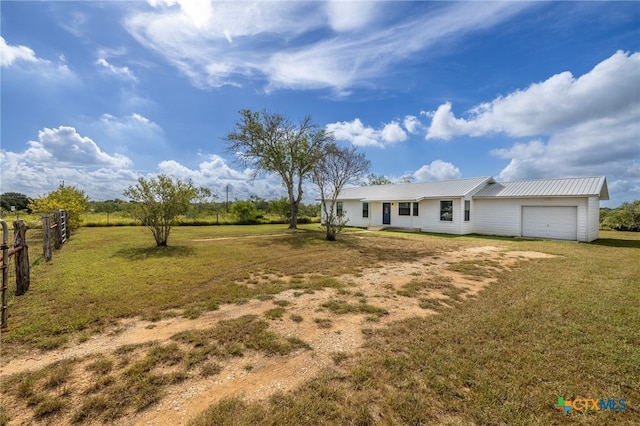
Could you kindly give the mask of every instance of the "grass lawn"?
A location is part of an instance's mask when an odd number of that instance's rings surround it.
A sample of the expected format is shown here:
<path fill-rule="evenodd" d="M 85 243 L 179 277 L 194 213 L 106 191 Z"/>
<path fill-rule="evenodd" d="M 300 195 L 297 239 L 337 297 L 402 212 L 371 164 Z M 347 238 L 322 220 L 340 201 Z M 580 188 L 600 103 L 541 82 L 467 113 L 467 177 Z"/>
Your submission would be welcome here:
<path fill-rule="evenodd" d="M 591 244 L 470 236 L 460 237 L 420 234 L 347 232 L 335 243 L 324 242 L 316 224 L 292 232 L 282 225 L 253 226 L 176 227 L 166 248 L 156 248 L 148 230 L 138 227 L 82 228 L 49 263 L 39 263 L 33 272 L 30 292 L 9 302 L 9 329 L 2 333 L 2 355 L 57 348 L 87 339 L 119 318 L 136 317 L 155 320 L 174 315 L 193 317 L 227 303 L 241 303 L 250 299 L 270 297 L 292 287 L 302 291 L 346 285 L 336 278 L 383 262 L 416 260 L 433 253 L 446 258 L 446 252 L 465 247 L 492 245 L 512 250 L 545 252 L 558 257 L 519 263 L 513 269 L 496 272 L 498 281 L 474 298 L 457 304 L 438 315 L 406 320 L 367 334 L 365 346 L 357 355 L 343 359 L 295 392 L 280 393 L 266 401 L 250 403 L 238 398 L 225 399 L 191 421 L 195 425 L 230 424 L 524 424 L 640 424 L 640 234 L 601 231 L 601 239 Z M 162 376 L 147 375 L 153 365 L 191 365 L 216 350 L 229 357 L 245 346 L 278 353 L 305 347 L 304 342 L 283 340 L 267 331 L 264 319 L 244 317 L 236 322 L 222 324 L 210 331 L 176 336 L 177 342 L 192 344 L 195 349 L 188 353 L 173 343 L 161 347 L 121 349 L 146 354 L 128 367 L 123 384 L 139 393 L 129 404 L 141 410 L 155 403 L 160 388 L 185 379 L 183 370 Z M 561 398 L 626 399 L 626 411 L 570 411 L 567 417 L 552 407 Z M 44 416 L 69 409 L 58 399 L 31 392 L 28 383 L 39 380 L 37 375 L 8 379 Z M 96 411 L 117 410 L 99 397 L 85 400 L 86 409 L 75 416 L 77 423 Z M 367 304 L 356 305 L 327 301 L 326 308 L 334 312 L 367 311 L 374 315 L 384 315 Z M 61 365 L 40 374 L 54 389 L 67 367 Z M 113 360 L 95 360 L 96 371 L 111 371 Z M 202 374 L 219 370 L 215 364 L 203 363 Z M 273 308 L 272 316 L 283 317 L 286 305 Z M 261 279 L 261 286 L 237 285 Z M 246 342 L 233 340 L 239 329 Z M 125 389 L 103 383 L 112 392 Z M 473 265 L 459 265 L 473 271 Z"/>

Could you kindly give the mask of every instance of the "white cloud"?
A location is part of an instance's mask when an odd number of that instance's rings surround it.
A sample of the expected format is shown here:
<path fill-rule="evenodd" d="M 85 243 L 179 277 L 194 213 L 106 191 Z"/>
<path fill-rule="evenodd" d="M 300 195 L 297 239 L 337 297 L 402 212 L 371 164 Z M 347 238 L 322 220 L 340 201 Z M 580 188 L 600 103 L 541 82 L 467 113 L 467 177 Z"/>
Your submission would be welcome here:
<path fill-rule="evenodd" d="M 127 67 L 118 67 L 113 65 L 103 58 L 99 58 L 95 63 L 101 66 L 114 76 L 127 80 L 137 81 L 136 77 L 131 70 Z"/>
<path fill-rule="evenodd" d="M 403 121 L 403 124 L 409 133 L 413 134 L 417 134 L 421 131 L 422 131 L 424 127 L 420 121 L 416 116 L 411 115 L 407 115 Z"/>
<path fill-rule="evenodd" d="M 41 59 L 37 58 L 35 52 L 27 46 L 19 45 L 18 46 L 8 45 L 5 40 L 4 37 L 0 36 L 0 65 L 3 67 L 8 67 L 18 61 L 35 62 L 44 61 Z"/>
<path fill-rule="evenodd" d="M 381 129 L 375 129 L 371 127 L 365 127 L 359 118 L 357 118 L 350 122 L 342 122 L 330 123 L 326 125 L 326 130 L 334 135 L 337 140 L 342 140 L 350 142 L 353 146 L 376 146 L 381 147 L 406 140 L 407 135 L 398 122 L 394 121 L 387 124 Z"/>
<path fill-rule="evenodd" d="M 421 13 L 403 14 L 397 3 L 369 2 L 193 2 L 185 0 L 154 0 L 149 2 L 153 9 L 145 11 L 135 10 L 124 21 L 128 31 L 144 46 L 163 56 L 200 88 L 218 87 L 226 84 L 241 85 L 248 79 L 266 80 L 265 87 L 267 91 L 283 88 L 302 89 L 328 88 L 341 95 L 349 94 L 352 87 L 375 84 L 374 80 L 384 78 L 389 68 L 416 53 L 436 45 L 444 39 L 451 41 L 475 31 L 497 25 L 530 5 L 518 2 L 432 4 L 428 8 L 407 4 L 401 5 Z M 318 35 L 330 30 L 334 36 L 322 38 Z"/>
<path fill-rule="evenodd" d="M 131 165 L 131 160 L 127 157 L 118 153 L 110 155 L 102 151 L 94 141 L 88 137 L 84 137 L 77 133 L 76 128 L 65 126 L 61 126 L 55 129 L 45 128 L 38 132 L 38 141 L 28 141 L 29 147 L 24 155 L 26 161 L 38 163 L 42 163 L 48 161 L 55 161 L 66 165 L 75 166 L 93 166 L 100 165 L 116 167 L 126 167 Z"/>
<path fill-rule="evenodd" d="M 614 117 L 633 108 L 640 112 L 640 80 L 637 73 L 640 68 L 640 51 L 632 54 L 618 51 L 614 55 L 598 64 L 589 72 L 576 79 L 568 72 L 557 74 L 543 82 L 534 84 L 523 90 L 519 90 L 489 102 L 478 105 L 469 112 L 470 119 L 456 118 L 452 112 L 450 103 L 442 104 L 433 114 L 432 122 L 427 135 L 427 139 L 437 138 L 446 139 L 462 135 L 478 136 L 494 132 L 499 132 L 518 137 L 546 134 L 603 117 Z"/>
<path fill-rule="evenodd" d="M 337 32 L 351 31 L 363 29 L 366 29 L 374 18 L 379 8 L 379 3 L 366 1 L 353 1 L 331 0 L 326 3 L 325 9 L 328 17 L 330 27 Z"/>
<path fill-rule="evenodd" d="M 461 177 L 461 173 L 458 167 L 456 167 L 451 163 L 440 160 L 434 160 L 428 165 L 424 165 L 412 174 L 416 182 L 424 182 L 438 180 L 442 180 L 457 179 Z"/>
<path fill-rule="evenodd" d="M 426 138 L 447 140 L 459 136 L 480 136 L 497 133 L 520 138 L 527 137 L 529 141 L 518 141 L 509 147 L 494 149 L 492 154 L 509 162 L 497 177 L 501 180 L 512 180 L 549 177 L 606 175 L 612 188 L 626 188 L 639 198 L 640 176 L 640 79 L 637 74 L 640 67 L 640 52 L 628 53 L 619 51 L 597 65 L 589 72 L 577 78 L 566 72 L 552 76 L 543 82 L 533 84 L 528 87 L 479 105 L 469 111 L 469 118 L 456 118 L 448 102 L 429 114 L 432 119 Z M 614 197 L 626 199 L 632 194 L 623 192 Z"/>
<path fill-rule="evenodd" d="M 76 75 L 69 69 L 65 62 L 65 58 L 63 54 L 58 54 L 58 63 L 37 57 L 35 53 L 31 48 L 21 45 L 16 46 L 7 44 L 4 38 L 0 35 L 0 66 L 8 69 L 3 77 L 16 75 L 22 78 L 30 84 L 35 84 L 47 87 L 53 82 L 68 83 L 75 83 L 78 79 Z"/>
<path fill-rule="evenodd" d="M 394 143 L 399 142 L 406 140 L 407 136 L 406 132 L 405 132 L 397 122 L 392 122 L 387 124 L 386 124 L 380 133 L 381 138 L 386 142 L 390 143 Z"/>
<path fill-rule="evenodd" d="M 246 169 L 241 171 L 231 168 L 223 158 L 217 155 L 210 155 L 206 161 L 200 163 L 197 169 L 191 169 L 174 160 L 162 161 L 158 167 L 160 173 L 164 173 L 182 180 L 190 180 L 197 186 L 207 187 L 222 200 L 224 196 L 228 185 L 230 189 L 230 200 L 239 199 L 247 199 L 252 195 L 257 195 L 266 199 L 272 199 L 286 196 L 286 191 L 279 177 L 275 175 L 268 175 L 261 178 L 252 179 L 252 170 Z M 313 198 L 309 198 L 308 193 L 305 202 L 313 202 Z"/>

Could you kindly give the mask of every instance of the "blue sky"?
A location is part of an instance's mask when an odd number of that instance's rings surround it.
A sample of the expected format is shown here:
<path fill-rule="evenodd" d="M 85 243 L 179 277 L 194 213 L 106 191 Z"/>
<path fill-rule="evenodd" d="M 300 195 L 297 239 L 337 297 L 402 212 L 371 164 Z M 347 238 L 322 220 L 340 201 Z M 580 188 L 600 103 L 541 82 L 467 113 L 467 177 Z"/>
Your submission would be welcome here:
<path fill-rule="evenodd" d="M 121 193 L 139 177 L 164 173 L 208 187 L 222 198 L 228 184 L 233 198 L 242 199 L 254 194 L 269 199 L 287 195 L 275 176 L 262 176 L 250 182 L 251 171 L 244 169 L 226 149 L 224 138 L 234 127 L 242 108 L 282 113 L 296 122 L 309 114 L 315 123 L 332 131 L 340 143 L 358 146 L 372 163 L 372 172 L 397 181 L 408 175 L 415 181 L 491 176 L 501 181 L 551 177 L 607 175 L 611 200 L 601 205 L 613 207 L 640 197 L 640 2 L 519 2 L 245 1 L 151 0 L 127 2 L 70 1 L 62 2 L 3 1 L 0 5 L 1 111 L 1 192 L 16 191 L 36 198 L 56 188 L 61 181 L 84 190 L 93 201 L 124 197 Z M 311 183 L 306 188 L 307 202 L 316 196 Z"/>

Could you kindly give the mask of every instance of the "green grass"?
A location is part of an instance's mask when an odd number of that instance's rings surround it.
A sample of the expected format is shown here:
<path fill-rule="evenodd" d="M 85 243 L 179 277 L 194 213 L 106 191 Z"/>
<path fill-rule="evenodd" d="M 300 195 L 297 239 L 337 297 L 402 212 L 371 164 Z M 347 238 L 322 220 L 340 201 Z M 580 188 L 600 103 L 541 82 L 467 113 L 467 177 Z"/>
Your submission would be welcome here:
<path fill-rule="evenodd" d="M 380 316 L 389 314 L 385 309 L 373 306 L 362 301 L 357 304 L 352 304 L 342 300 L 330 300 L 320 305 L 334 313 L 339 314 L 357 313 L 372 314 Z"/>
<path fill-rule="evenodd" d="M 423 307 L 440 309 L 427 295 L 433 289 L 448 297 L 437 315 L 405 320 L 380 328 L 366 330 L 366 346 L 354 355 L 333 354 L 333 366 L 294 392 L 281 393 L 264 402 L 247 402 L 237 398 L 224 399 L 193 420 L 192 424 L 514 424 L 518 425 L 575 424 L 640 424 L 640 249 L 640 234 L 601 231 L 602 239 L 590 244 L 471 236 L 457 237 L 419 234 L 347 232 L 337 243 L 324 242 L 316 224 L 294 231 L 275 226 L 175 227 L 167 248 L 155 248 L 152 237 L 141 227 L 82 228 L 49 263 L 39 263 L 32 272 L 31 290 L 24 296 L 10 298 L 9 327 L 2 335 L 2 355 L 51 349 L 86 338 L 127 317 L 158 319 L 183 311 L 188 318 L 226 304 L 273 296 L 292 288 L 299 295 L 328 287 L 339 290 L 349 286 L 339 277 L 344 273 L 359 274 L 364 268 L 384 262 L 415 261 L 432 254 L 446 260 L 447 252 L 465 247 L 491 245 L 513 250 L 528 250 L 556 254 L 556 258 L 528 260 L 493 275 L 494 264 L 479 262 L 458 263 L 452 267 L 462 274 L 486 274 L 499 279 L 474 298 L 458 304 L 463 294 L 443 278 L 415 279 L 400 291 L 404 296 L 418 298 Z M 94 422 L 110 423 L 151 407 L 166 394 L 168 387 L 192 378 L 221 374 L 223 360 L 253 351 L 277 357 L 308 347 L 305 342 L 273 334 L 265 317 L 244 316 L 205 330 L 192 330 L 176 335 L 169 344 L 128 345 L 101 357 L 55 364 L 38 371 L 1 378 L 0 390 L 38 418 L 53 424 L 62 415 L 76 423 Z M 571 413 L 565 417 L 552 407 L 559 398 L 626 398 L 628 408 L 623 412 Z M 385 314 L 362 299 L 358 304 L 329 299 L 323 309 L 329 318 L 313 318 L 317 326 L 331 328 L 338 313 L 362 313 L 374 318 Z M 82 371 L 94 380 L 82 388 L 71 379 Z M 13 419 L 17 412 L 1 408 L 0 419 Z M 262 277 L 253 287 L 243 284 L 250 276 Z M 275 309 L 286 309 L 276 298 Z"/>
<path fill-rule="evenodd" d="M 440 315 L 405 320 L 370 335 L 365 351 L 342 362 L 338 369 L 328 371 L 308 383 L 299 391 L 279 395 L 264 403 L 244 403 L 228 400 L 214 406 L 193 421 L 193 425 L 209 424 L 222 412 L 226 418 L 240 419 L 236 424 L 502 424 L 529 425 L 566 424 L 594 425 L 611 424 L 634 425 L 640 423 L 640 289 L 639 234 L 605 233 L 606 243 L 581 244 L 545 241 L 500 240 L 491 242 L 511 249 L 541 251 L 558 255 L 553 259 L 523 262 L 510 271 L 500 274 L 499 282 L 490 286 L 478 297 L 467 303 L 457 304 Z M 559 398 L 626 399 L 626 411 L 571 412 L 565 417 L 552 407 Z M 613 245 L 607 238 L 618 239 Z"/>

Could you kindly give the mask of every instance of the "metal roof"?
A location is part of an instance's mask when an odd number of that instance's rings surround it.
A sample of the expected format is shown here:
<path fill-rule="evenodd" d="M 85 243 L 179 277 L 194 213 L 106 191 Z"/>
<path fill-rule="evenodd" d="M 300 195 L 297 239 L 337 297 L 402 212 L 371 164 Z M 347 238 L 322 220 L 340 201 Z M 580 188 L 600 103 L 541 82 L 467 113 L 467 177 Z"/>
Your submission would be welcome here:
<path fill-rule="evenodd" d="M 586 177 L 530 180 L 507 182 L 497 182 L 489 184 L 475 194 L 473 198 L 492 198 L 496 197 L 503 198 L 542 197 L 585 196 L 598 196 L 604 200 L 609 200 L 609 195 L 605 177 L 602 176 L 598 177 Z"/>
<path fill-rule="evenodd" d="M 402 184 L 376 185 L 343 188 L 338 199 L 343 200 L 376 201 L 417 201 L 430 198 L 456 198 L 472 196 L 476 198 L 513 198 L 536 197 L 589 196 L 597 196 L 604 201 L 609 199 L 607 184 L 604 175 L 599 177 L 587 177 L 548 179 L 528 180 L 509 182 L 497 182 L 491 177 L 483 177 L 464 179 Z"/>
<path fill-rule="evenodd" d="M 490 182 L 494 182 L 492 177 L 481 177 L 477 178 L 402 184 L 376 185 L 344 188 L 337 199 L 346 200 L 377 201 L 417 201 L 428 198 L 449 198 L 464 197 L 470 195 Z"/>

